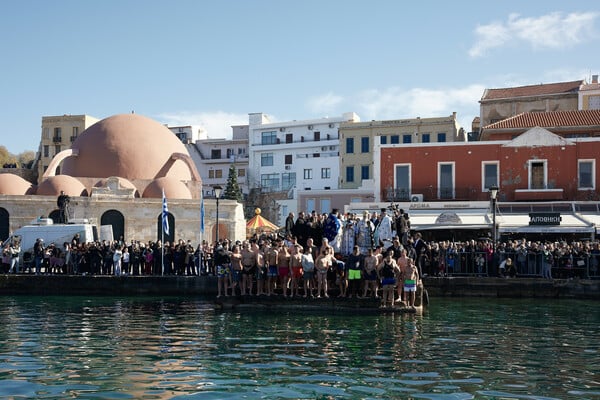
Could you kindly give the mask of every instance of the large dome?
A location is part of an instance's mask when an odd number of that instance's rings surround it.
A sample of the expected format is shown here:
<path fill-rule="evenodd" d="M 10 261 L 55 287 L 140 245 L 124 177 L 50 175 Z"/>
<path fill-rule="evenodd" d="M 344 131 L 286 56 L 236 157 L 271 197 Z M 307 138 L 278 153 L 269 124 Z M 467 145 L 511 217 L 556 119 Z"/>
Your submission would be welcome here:
<path fill-rule="evenodd" d="M 155 179 L 159 173 L 161 175 L 167 170 L 166 176 L 185 181 L 191 179 L 190 171 L 184 162 L 175 161 L 173 165 L 169 165 L 172 153 L 181 153 L 190 156 L 183 144 L 168 128 L 149 118 L 136 114 L 121 114 L 104 119 L 89 127 L 74 141 L 72 148 L 78 150 L 78 156 L 66 158 L 63 163 L 62 174 L 78 177 L 88 177 L 105 178 L 113 176 L 126 178 L 130 180 L 143 179 Z"/>

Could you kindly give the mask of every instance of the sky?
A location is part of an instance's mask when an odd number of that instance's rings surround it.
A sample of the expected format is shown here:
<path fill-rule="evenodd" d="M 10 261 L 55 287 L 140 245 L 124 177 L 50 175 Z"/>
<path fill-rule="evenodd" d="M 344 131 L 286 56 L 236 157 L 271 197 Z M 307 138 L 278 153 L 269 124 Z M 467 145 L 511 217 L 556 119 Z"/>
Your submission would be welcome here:
<path fill-rule="evenodd" d="M 362 121 L 447 116 L 456 111 L 459 124 L 469 131 L 485 89 L 587 79 L 600 72 L 600 5 L 588 0 L 492 1 L 303 0 L 299 1 L 277 0 L 96 0 L 1 0 L 0 5 L 0 141 L 12 154 L 38 149 L 42 116 L 87 114 L 100 119 L 133 111 L 169 125 L 201 125 L 211 138 L 231 137 L 231 125 L 248 124 L 248 113 L 267 113 L 274 122 L 341 116 L 345 112 L 356 112 Z"/>

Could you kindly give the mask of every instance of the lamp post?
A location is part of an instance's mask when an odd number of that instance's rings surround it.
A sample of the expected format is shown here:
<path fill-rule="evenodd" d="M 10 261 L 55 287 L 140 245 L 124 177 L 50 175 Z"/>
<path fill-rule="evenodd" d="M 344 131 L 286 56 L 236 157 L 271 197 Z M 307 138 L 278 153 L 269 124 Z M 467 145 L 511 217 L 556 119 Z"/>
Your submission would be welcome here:
<path fill-rule="evenodd" d="M 215 250 L 217 246 L 219 239 L 219 199 L 221 195 L 222 191 L 222 187 L 220 185 L 216 185 L 212 187 L 216 198 L 216 227 L 215 234 L 216 232 L 215 245 Z"/>
<path fill-rule="evenodd" d="M 496 261 L 496 244 L 497 240 L 496 217 L 496 205 L 497 195 L 499 188 L 494 185 L 489 188 L 490 195 L 492 204 L 493 217 L 492 238 L 493 242 L 492 243 L 492 248 L 493 254 L 492 261 L 495 267 Z"/>

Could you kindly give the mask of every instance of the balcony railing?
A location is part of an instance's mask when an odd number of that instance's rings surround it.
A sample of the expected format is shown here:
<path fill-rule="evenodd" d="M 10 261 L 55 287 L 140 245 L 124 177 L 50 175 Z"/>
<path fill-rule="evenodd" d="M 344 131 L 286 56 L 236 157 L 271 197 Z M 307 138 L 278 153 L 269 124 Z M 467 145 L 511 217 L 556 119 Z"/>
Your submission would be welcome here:
<path fill-rule="evenodd" d="M 52 141 L 53 139 L 53 143 L 61 143 L 62 141 L 62 136 L 53 136 Z"/>

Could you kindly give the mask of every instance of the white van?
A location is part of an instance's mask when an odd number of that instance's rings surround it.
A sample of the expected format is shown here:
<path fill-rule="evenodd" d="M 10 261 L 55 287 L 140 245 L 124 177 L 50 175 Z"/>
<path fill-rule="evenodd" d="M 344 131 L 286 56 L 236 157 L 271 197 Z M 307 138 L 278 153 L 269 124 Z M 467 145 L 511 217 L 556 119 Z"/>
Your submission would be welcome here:
<path fill-rule="evenodd" d="M 88 223 L 84 223 L 54 224 L 51 219 L 37 219 L 30 225 L 23 226 L 15 231 L 6 241 L 14 241 L 18 240 L 20 242 L 21 250 L 19 257 L 19 262 L 22 266 L 25 257 L 25 262 L 29 262 L 32 258 L 34 245 L 37 239 L 43 239 L 45 247 L 53 243 L 58 247 L 62 247 L 65 242 L 71 242 L 75 235 L 79 234 L 81 243 L 93 242 L 98 239 L 98 234 L 96 226 Z"/>

